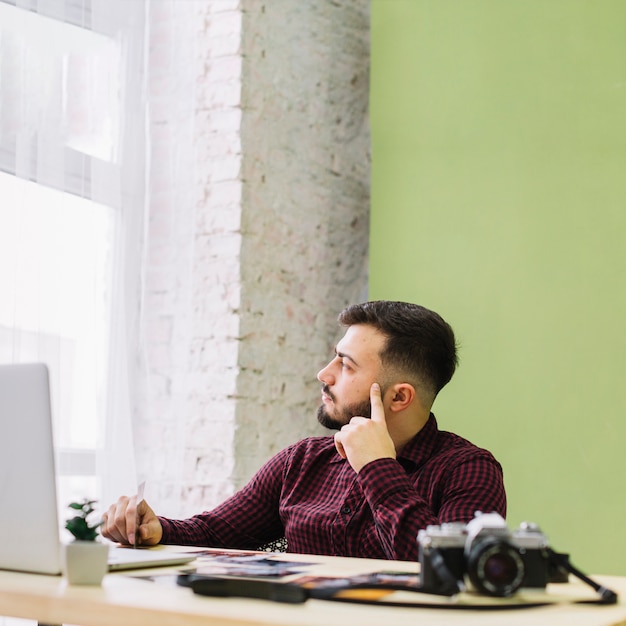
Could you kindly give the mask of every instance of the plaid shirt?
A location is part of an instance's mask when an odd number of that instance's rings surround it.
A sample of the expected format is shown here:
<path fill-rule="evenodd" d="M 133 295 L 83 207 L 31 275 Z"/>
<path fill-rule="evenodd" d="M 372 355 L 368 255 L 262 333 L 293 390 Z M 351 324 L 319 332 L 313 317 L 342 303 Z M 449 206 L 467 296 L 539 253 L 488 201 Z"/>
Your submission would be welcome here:
<path fill-rule="evenodd" d="M 417 531 L 427 525 L 454 521 L 467 522 L 474 517 L 475 511 L 506 513 L 506 499 L 501 466 L 489 452 L 454 434 L 438 430 L 436 418 L 432 414 L 425 426 L 404 448 L 397 459 L 378 459 L 364 466 L 358 474 L 336 452 L 333 436 L 307 438 L 281 451 L 267 462 L 245 487 L 216 508 L 185 520 L 159 518 L 163 527 L 162 543 L 245 549 L 253 549 L 284 536 L 290 552 L 391 559 L 414 561 L 418 559 Z"/>

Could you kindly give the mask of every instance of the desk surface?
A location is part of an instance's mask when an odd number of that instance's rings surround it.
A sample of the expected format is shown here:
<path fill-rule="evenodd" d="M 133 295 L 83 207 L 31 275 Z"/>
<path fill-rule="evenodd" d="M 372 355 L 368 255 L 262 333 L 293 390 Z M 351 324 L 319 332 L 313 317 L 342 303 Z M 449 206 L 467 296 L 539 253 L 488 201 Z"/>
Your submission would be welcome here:
<path fill-rule="evenodd" d="M 248 626 L 260 624 L 318 626 L 343 626 L 356 623 L 379 626 L 381 620 L 392 618 L 394 626 L 414 626 L 417 620 L 430 624 L 497 625 L 526 626 L 531 619 L 534 625 L 601 626 L 626 626 L 626 578 L 597 576 L 596 580 L 620 593 L 620 604 L 609 606 L 571 604 L 567 602 L 541 607 L 496 611 L 480 611 L 463 609 L 413 608 L 364 605 L 313 600 L 294 605 L 242 598 L 212 598 L 196 595 L 190 589 L 151 581 L 146 577 L 173 571 L 161 569 L 110 574 L 106 576 L 101 587 L 70 586 L 60 577 L 0 571 L 0 615 L 36 620 L 49 624 L 78 624 L 82 626 L 108 626 L 117 622 L 128 626 L 172 626 L 206 626 L 207 622 L 228 626 Z M 285 555 L 286 559 L 310 562 L 309 575 L 348 576 L 392 569 L 416 573 L 417 564 L 347 558 Z M 565 585 L 550 585 L 548 593 L 558 593 L 560 597 L 592 597 L 593 592 L 582 583 L 572 582 Z"/>

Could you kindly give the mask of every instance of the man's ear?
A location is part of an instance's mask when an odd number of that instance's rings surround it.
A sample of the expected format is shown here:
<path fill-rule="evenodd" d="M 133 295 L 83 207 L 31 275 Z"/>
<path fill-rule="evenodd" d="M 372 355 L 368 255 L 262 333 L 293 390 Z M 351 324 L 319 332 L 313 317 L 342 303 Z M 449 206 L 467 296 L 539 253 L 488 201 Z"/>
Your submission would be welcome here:
<path fill-rule="evenodd" d="M 389 403 L 389 410 L 393 412 L 400 412 L 408 408 L 416 398 L 416 390 L 410 383 L 396 383 L 387 391 L 387 395 Z"/>

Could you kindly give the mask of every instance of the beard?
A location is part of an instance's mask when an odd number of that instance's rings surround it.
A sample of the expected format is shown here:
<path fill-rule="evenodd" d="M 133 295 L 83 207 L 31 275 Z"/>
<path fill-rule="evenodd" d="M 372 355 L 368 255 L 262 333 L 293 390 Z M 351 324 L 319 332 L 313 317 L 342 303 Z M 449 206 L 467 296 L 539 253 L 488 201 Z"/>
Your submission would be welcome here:
<path fill-rule="evenodd" d="M 361 402 L 346 405 L 342 407 L 337 406 L 335 397 L 330 391 L 327 386 L 323 386 L 323 392 L 333 401 L 333 405 L 335 410 L 332 415 L 328 411 L 324 403 L 318 408 L 317 417 L 318 421 L 323 427 L 334 430 L 340 430 L 341 427 L 349 423 L 352 417 L 357 416 L 371 418 L 371 403 L 369 398 Z"/>

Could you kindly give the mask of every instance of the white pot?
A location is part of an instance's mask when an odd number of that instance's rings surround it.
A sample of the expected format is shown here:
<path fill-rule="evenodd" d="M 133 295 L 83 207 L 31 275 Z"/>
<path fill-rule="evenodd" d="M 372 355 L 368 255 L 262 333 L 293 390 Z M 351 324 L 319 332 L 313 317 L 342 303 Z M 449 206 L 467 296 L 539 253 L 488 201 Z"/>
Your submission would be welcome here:
<path fill-rule="evenodd" d="M 64 546 L 64 574 L 69 584 L 96 585 L 100 585 L 104 576 L 108 570 L 108 555 L 109 545 L 96 541 L 82 541 L 76 540 L 69 543 Z"/>

